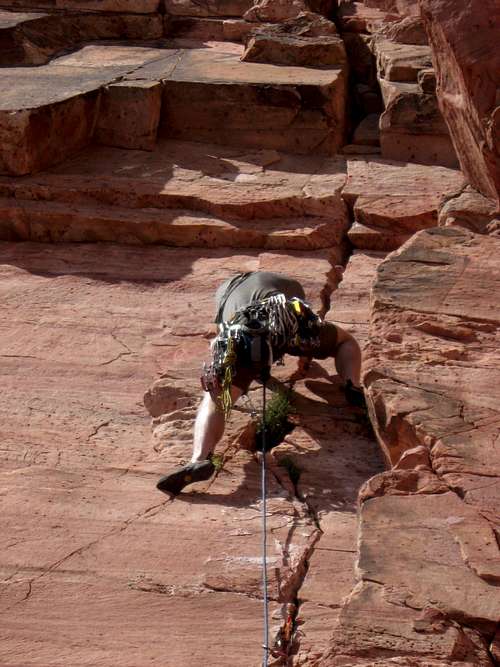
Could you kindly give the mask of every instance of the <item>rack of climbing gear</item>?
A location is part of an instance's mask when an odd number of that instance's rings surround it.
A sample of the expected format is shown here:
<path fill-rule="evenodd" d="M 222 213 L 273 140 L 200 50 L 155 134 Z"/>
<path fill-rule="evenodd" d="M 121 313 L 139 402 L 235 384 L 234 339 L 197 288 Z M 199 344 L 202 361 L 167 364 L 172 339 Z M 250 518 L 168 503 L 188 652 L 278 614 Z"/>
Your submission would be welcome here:
<path fill-rule="evenodd" d="M 232 407 L 231 387 L 239 367 L 244 368 L 254 367 L 258 373 L 263 365 L 270 366 L 281 358 L 289 347 L 302 349 L 306 353 L 320 345 L 319 334 L 321 320 L 307 303 L 296 297 L 289 299 L 282 293 L 277 293 L 236 312 L 228 322 L 219 321 L 219 332 L 212 344 L 212 361 L 207 367 L 205 363 L 201 381 L 203 389 L 219 396 L 225 419 L 229 417 Z"/>

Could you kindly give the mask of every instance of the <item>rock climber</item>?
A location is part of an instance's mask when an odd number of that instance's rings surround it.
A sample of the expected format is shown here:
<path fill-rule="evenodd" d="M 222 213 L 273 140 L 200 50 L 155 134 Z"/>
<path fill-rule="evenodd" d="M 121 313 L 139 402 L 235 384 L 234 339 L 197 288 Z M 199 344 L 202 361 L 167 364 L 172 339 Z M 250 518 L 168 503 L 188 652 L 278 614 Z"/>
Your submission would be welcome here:
<path fill-rule="evenodd" d="M 361 407 L 365 405 L 363 392 L 360 385 L 361 355 L 359 345 L 351 334 L 334 324 L 320 319 L 305 301 L 305 293 L 299 282 L 285 275 L 271 272 L 256 271 L 239 274 L 223 283 L 216 292 L 216 322 L 220 331 L 211 344 L 212 357 L 209 366 L 205 365 L 201 381 L 205 392 L 195 420 L 192 458 L 189 464 L 175 470 L 160 479 L 156 486 L 161 492 L 178 495 L 186 485 L 209 479 L 215 470 L 211 455 L 224 432 L 225 422 L 233 405 L 248 389 L 253 380 L 265 381 L 270 366 L 281 359 L 285 353 L 299 357 L 304 366 L 310 358 L 319 359 L 334 357 L 337 371 L 344 384 L 345 395 L 349 403 Z"/>

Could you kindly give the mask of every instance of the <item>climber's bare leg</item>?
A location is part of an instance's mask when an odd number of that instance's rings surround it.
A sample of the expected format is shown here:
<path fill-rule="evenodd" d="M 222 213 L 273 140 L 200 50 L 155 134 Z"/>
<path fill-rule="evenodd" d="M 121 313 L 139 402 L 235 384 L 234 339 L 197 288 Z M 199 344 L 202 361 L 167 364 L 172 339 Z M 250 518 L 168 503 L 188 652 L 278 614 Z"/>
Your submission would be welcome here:
<path fill-rule="evenodd" d="M 206 460 L 213 451 L 223 435 L 225 426 L 224 415 L 217 403 L 209 392 L 205 392 L 202 401 L 198 409 L 194 427 L 193 451 L 191 462 L 195 462 Z M 241 389 L 233 385 L 231 389 L 231 393 L 233 404 L 237 401 L 243 393 Z"/>
<path fill-rule="evenodd" d="M 359 345 L 352 335 L 340 327 L 336 325 L 337 331 L 337 344 L 335 356 L 335 361 L 337 373 L 345 383 L 348 379 L 357 387 L 361 386 L 360 376 L 361 372 L 361 363 L 362 357 Z"/>

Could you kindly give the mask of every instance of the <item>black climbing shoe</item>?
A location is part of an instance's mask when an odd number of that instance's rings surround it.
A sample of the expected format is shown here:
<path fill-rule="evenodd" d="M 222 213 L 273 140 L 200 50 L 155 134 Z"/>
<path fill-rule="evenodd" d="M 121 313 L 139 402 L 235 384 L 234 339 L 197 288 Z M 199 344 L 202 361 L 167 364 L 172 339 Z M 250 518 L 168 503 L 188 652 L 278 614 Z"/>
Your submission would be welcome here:
<path fill-rule="evenodd" d="M 353 384 L 351 380 L 347 380 L 344 389 L 347 402 L 351 405 L 362 408 L 366 410 L 367 407 L 365 397 L 362 388 L 358 387 Z"/>
<path fill-rule="evenodd" d="M 157 489 L 165 493 L 177 495 L 182 491 L 184 487 L 192 483 L 208 480 L 215 471 L 215 467 L 211 460 L 207 459 L 196 463 L 190 463 L 161 478 L 156 485 Z"/>

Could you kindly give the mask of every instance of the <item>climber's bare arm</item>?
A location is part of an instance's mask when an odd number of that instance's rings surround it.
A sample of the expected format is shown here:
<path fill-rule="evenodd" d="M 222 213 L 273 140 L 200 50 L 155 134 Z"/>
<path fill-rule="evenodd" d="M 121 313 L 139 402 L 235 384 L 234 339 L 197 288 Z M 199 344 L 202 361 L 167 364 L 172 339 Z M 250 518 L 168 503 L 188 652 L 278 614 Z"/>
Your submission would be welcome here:
<path fill-rule="evenodd" d="M 347 331 L 341 327 L 330 322 L 322 322 L 320 334 L 320 349 L 314 352 L 314 356 L 308 356 L 302 355 L 297 351 L 291 351 L 290 353 L 299 356 L 297 372 L 298 376 L 302 377 L 306 375 L 312 359 L 321 359 L 334 358 L 338 374 L 345 384 L 349 379 L 356 386 L 360 386 L 361 358 L 361 351 L 359 345 L 354 337 Z"/>

